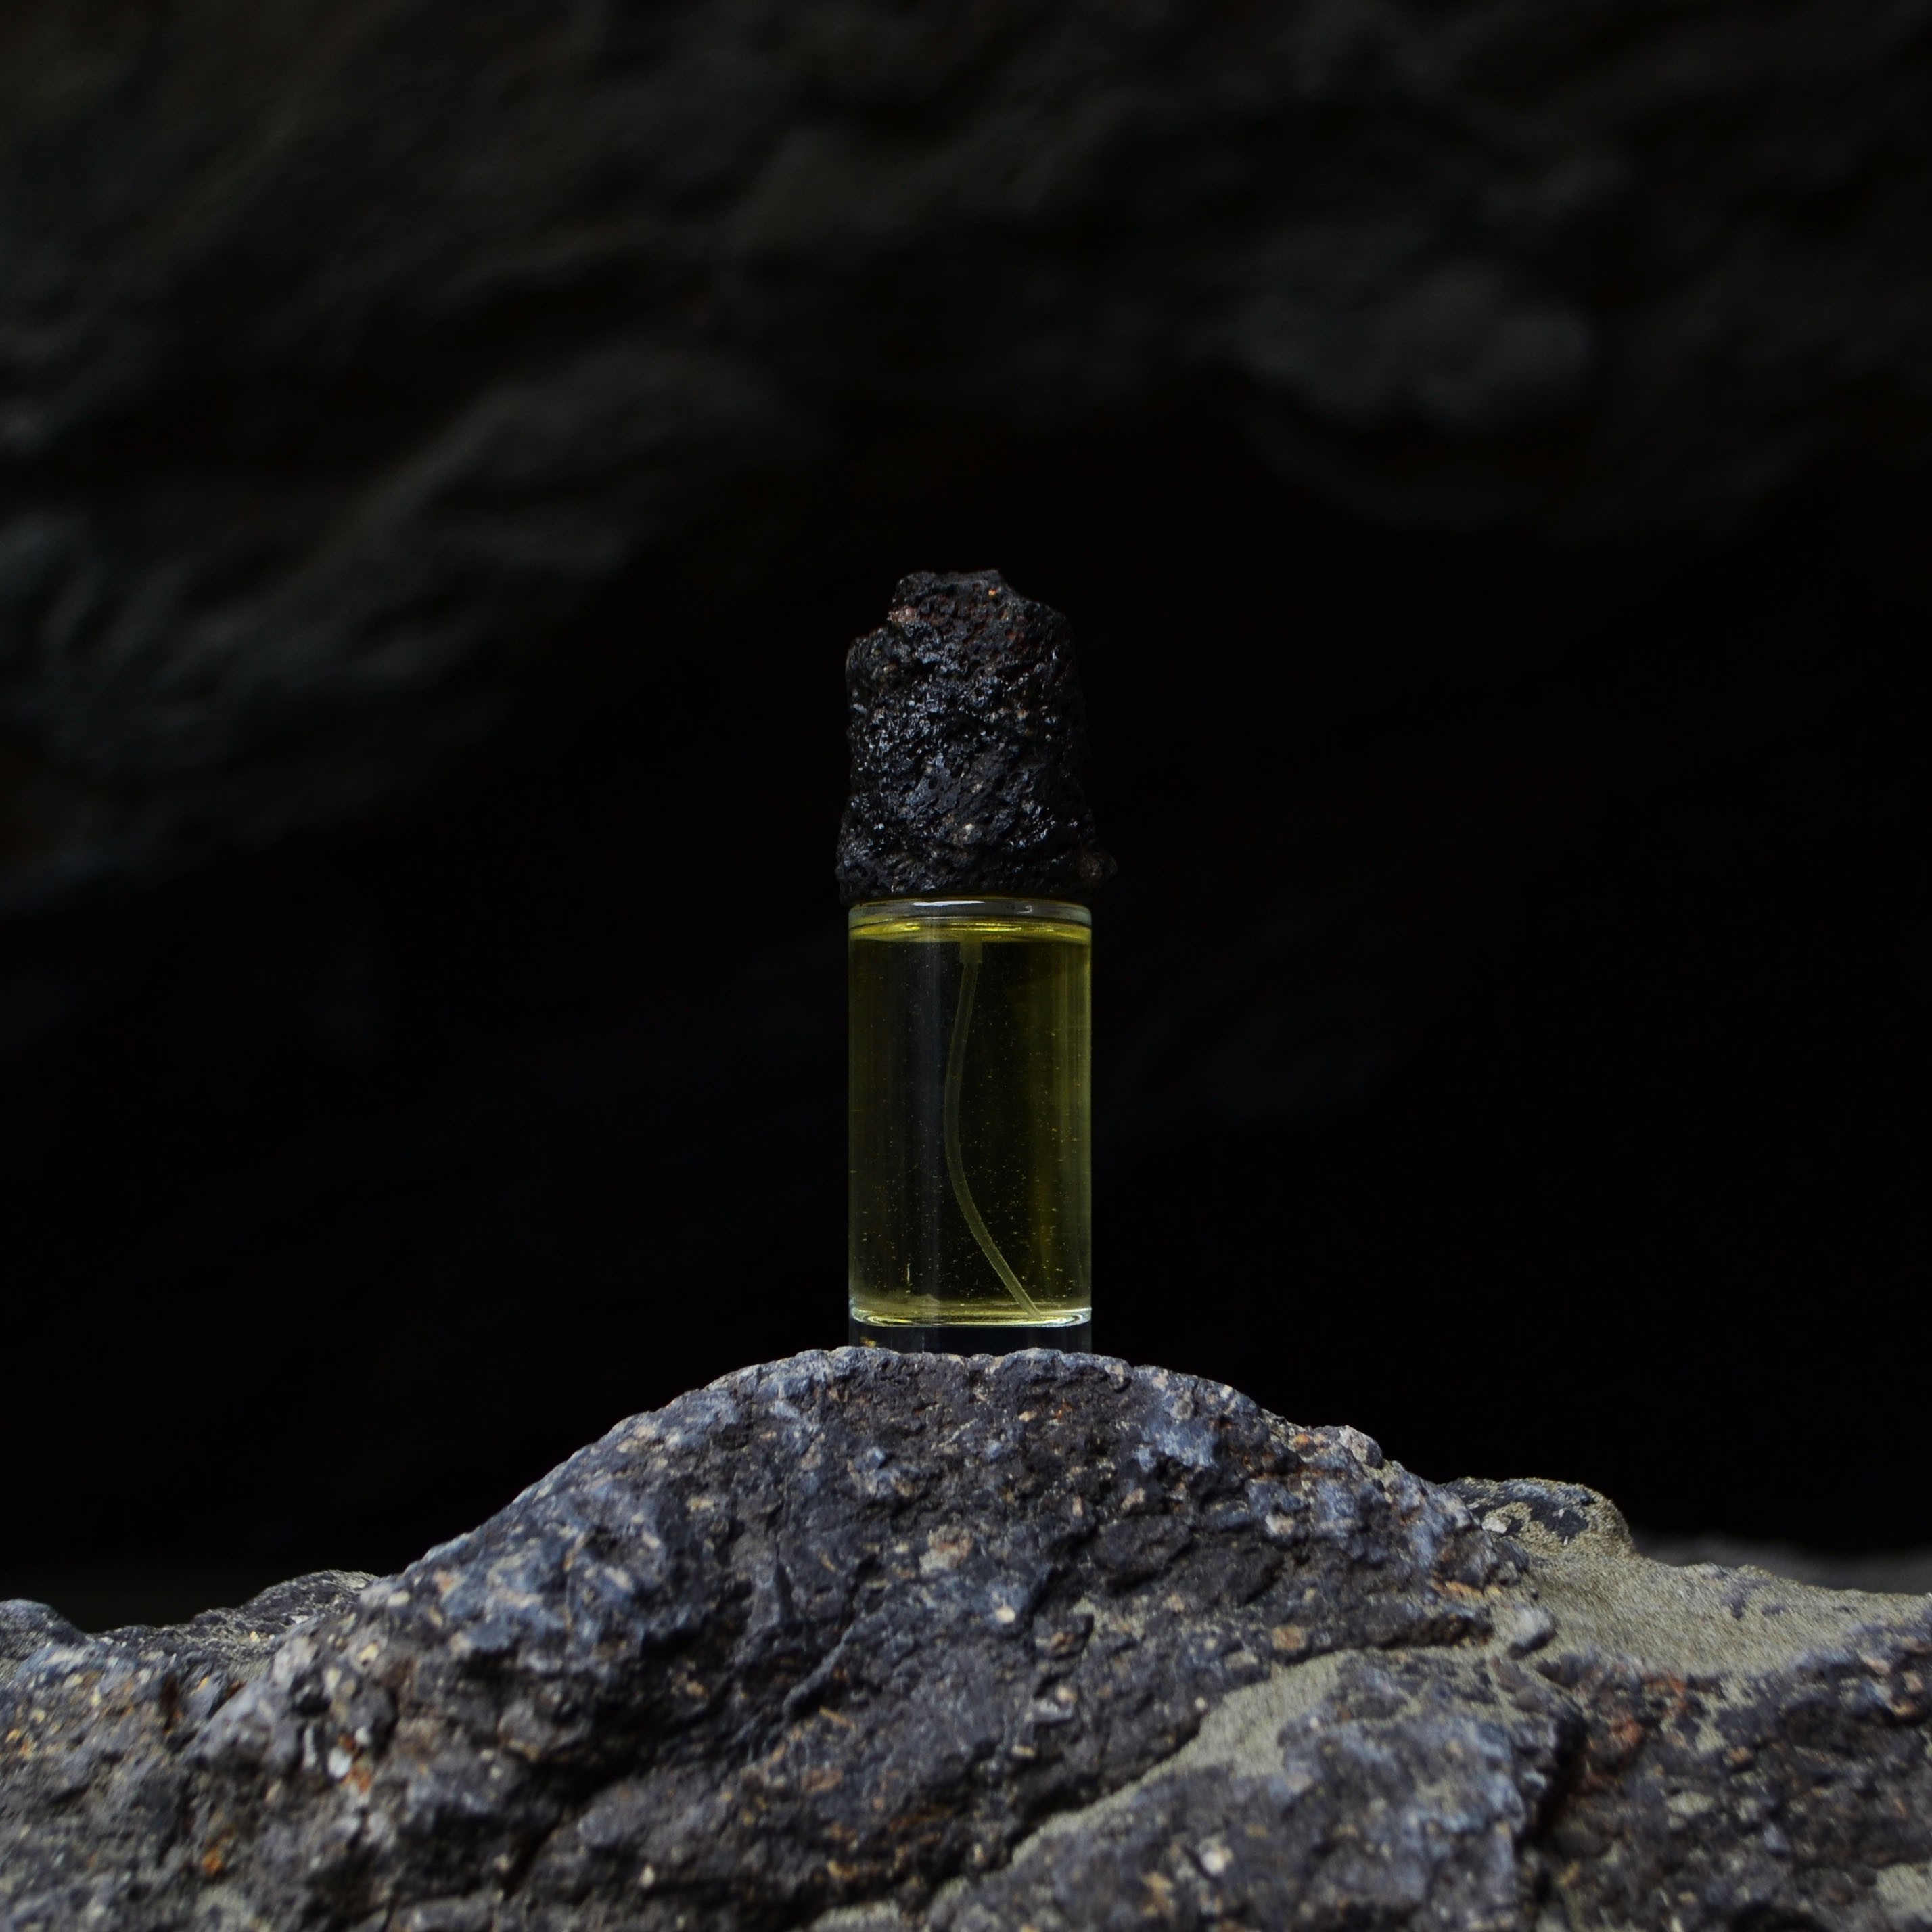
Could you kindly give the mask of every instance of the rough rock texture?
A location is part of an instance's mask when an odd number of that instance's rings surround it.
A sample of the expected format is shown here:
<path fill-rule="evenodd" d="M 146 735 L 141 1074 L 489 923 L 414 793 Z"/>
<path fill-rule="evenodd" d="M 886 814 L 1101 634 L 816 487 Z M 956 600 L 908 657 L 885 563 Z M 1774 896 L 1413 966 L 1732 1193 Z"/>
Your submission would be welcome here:
<path fill-rule="evenodd" d="M 1932 1601 L 1817 1592 L 1748 1571 L 1670 1570 L 1636 1556 L 1615 1510 L 1592 1491 L 1546 1483 L 1425 1484 L 1351 1430 L 1298 1430 L 1214 1384 L 1048 1352 L 970 1361 L 844 1350 L 748 1370 L 611 1431 L 477 1529 L 388 1580 L 304 1579 L 238 1612 L 88 1640 L 37 1605 L 0 1610 L 0 1927 L 389 1928 L 775 1927 L 812 1922 L 959 1928 L 1175 1925 L 1922 1927 L 1932 1922 Z"/>
<path fill-rule="evenodd" d="M 1114 870 L 1114 861 L 1100 847 L 1079 776 L 1087 752 L 1084 706 L 1067 621 L 1059 611 L 1016 593 L 995 570 L 951 575 L 916 572 L 897 584 L 886 624 L 854 642 L 846 659 L 851 790 L 839 834 L 837 871 L 842 904 L 919 894 L 1040 893 L 1084 899 Z"/>
<path fill-rule="evenodd" d="M 1924 462 L 1932 436 L 1932 15 L 1919 0 L 1708 0 L 1664 7 L 1635 0 L 1331 0 L 1285 7 L 1026 0 L 370 0 L 346 10 L 296 0 L 9 0 L 0 28 L 0 829 L 16 907 L 88 879 L 360 811 L 494 726 L 527 653 L 614 584 L 651 579 L 695 521 L 795 491 L 879 439 L 1068 429 L 1176 407 L 1236 427 L 1297 479 L 1378 515 L 1465 524 L 1514 518 L 1578 532 L 1735 518 L 1818 465 Z M 758 568 L 760 524 L 740 515 L 733 572 Z"/>

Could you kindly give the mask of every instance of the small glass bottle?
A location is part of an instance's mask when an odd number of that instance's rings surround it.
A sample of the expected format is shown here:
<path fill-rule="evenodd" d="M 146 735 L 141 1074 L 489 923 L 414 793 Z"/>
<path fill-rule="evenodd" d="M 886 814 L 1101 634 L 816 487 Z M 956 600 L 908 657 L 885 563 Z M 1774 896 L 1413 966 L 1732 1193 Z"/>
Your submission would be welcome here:
<path fill-rule="evenodd" d="M 1007 897 L 882 900 L 855 905 L 848 914 L 850 1024 L 850 1331 L 852 1341 L 908 1351 L 996 1352 L 1033 1345 L 1080 1350 L 1090 1347 L 1090 913 L 1073 902 Z"/>

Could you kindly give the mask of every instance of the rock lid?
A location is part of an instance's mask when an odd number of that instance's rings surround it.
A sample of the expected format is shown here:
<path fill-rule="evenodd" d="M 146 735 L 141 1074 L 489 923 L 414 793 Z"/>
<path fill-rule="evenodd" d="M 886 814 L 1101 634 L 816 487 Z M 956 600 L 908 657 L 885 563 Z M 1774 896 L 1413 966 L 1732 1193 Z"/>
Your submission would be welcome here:
<path fill-rule="evenodd" d="M 899 580 L 884 625 L 853 642 L 845 664 L 852 780 L 838 842 L 837 874 L 842 904 L 890 898 L 1016 894 L 1085 900 L 1117 868 L 1099 842 L 1080 776 L 1088 753 L 1085 714 L 1068 622 L 1060 612 L 1014 591 L 996 569 L 949 574 L 919 572 Z"/>

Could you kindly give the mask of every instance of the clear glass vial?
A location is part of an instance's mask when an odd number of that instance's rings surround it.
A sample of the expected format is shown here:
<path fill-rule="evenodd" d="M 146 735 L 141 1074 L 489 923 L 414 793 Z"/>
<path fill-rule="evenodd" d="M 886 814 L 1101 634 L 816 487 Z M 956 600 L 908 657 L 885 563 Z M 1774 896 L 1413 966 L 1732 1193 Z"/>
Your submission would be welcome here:
<path fill-rule="evenodd" d="M 991 897 L 870 902 L 849 911 L 849 1306 L 852 1340 L 896 1349 L 989 1352 L 1036 1345 L 1082 1350 L 1090 1346 L 1090 915 L 1084 906 L 1053 901 Z"/>

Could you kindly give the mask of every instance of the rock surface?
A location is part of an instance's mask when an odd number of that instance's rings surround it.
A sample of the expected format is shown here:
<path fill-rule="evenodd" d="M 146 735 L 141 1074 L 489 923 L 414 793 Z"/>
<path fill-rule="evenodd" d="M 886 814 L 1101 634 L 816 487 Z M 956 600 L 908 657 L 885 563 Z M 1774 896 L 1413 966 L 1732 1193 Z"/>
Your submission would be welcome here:
<path fill-rule="evenodd" d="M 1205 1925 L 1923 1927 L 1932 1920 L 1932 1601 L 1814 1591 L 1749 1571 L 1671 1570 L 1636 1556 L 1614 1508 L 1590 1490 L 1541 1482 L 1424 1484 L 1354 1430 L 1296 1429 L 1218 1385 L 1090 1357 L 914 1358 L 845 1349 L 748 1370 L 612 1430 L 480 1527 L 388 1580 L 312 1577 L 181 1628 L 84 1636 L 38 1605 L 0 1609 L 0 1924 L 12 1932 L 81 1927 L 592 1928 Z"/>
<path fill-rule="evenodd" d="M 760 504 L 804 495 L 879 440 L 1000 453 L 987 427 L 1030 435 L 1180 413 L 1228 424 L 1313 490 L 1379 516 L 1462 525 L 1510 519 L 1580 532 L 1736 519 L 1818 466 L 1924 463 L 1932 436 L 1932 14 L 1914 0 L 1582 2 L 1552 16 L 1532 0 L 1328 0 L 1296 8 L 1011 0 L 681 0 L 658 6 L 376 0 L 323 16 L 303 0 L 199 0 L 164 11 L 105 0 L 10 0 L 0 26 L 0 850 L 8 906 L 366 810 L 495 728 L 524 666 L 615 585 L 635 584 L 636 650 L 669 652 L 649 592 L 695 524 L 732 518 L 731 575 L 760 567 Z"/>
<path fill-rule="evenodd" d="M 852 788 L 840 831 L 836 872 L 842 904 L 918 895 L 1037 893 L 1086 899 L 1115 868 L 1098 838 L 1080 778 L 1088 752 L 1084 710 L 1067 620 L 1058 610 L 1015 592 L 996 570 L 950 575 L 916 572 L 898 584 L 886 624 L 853 642 L 846 670 Z"/>

